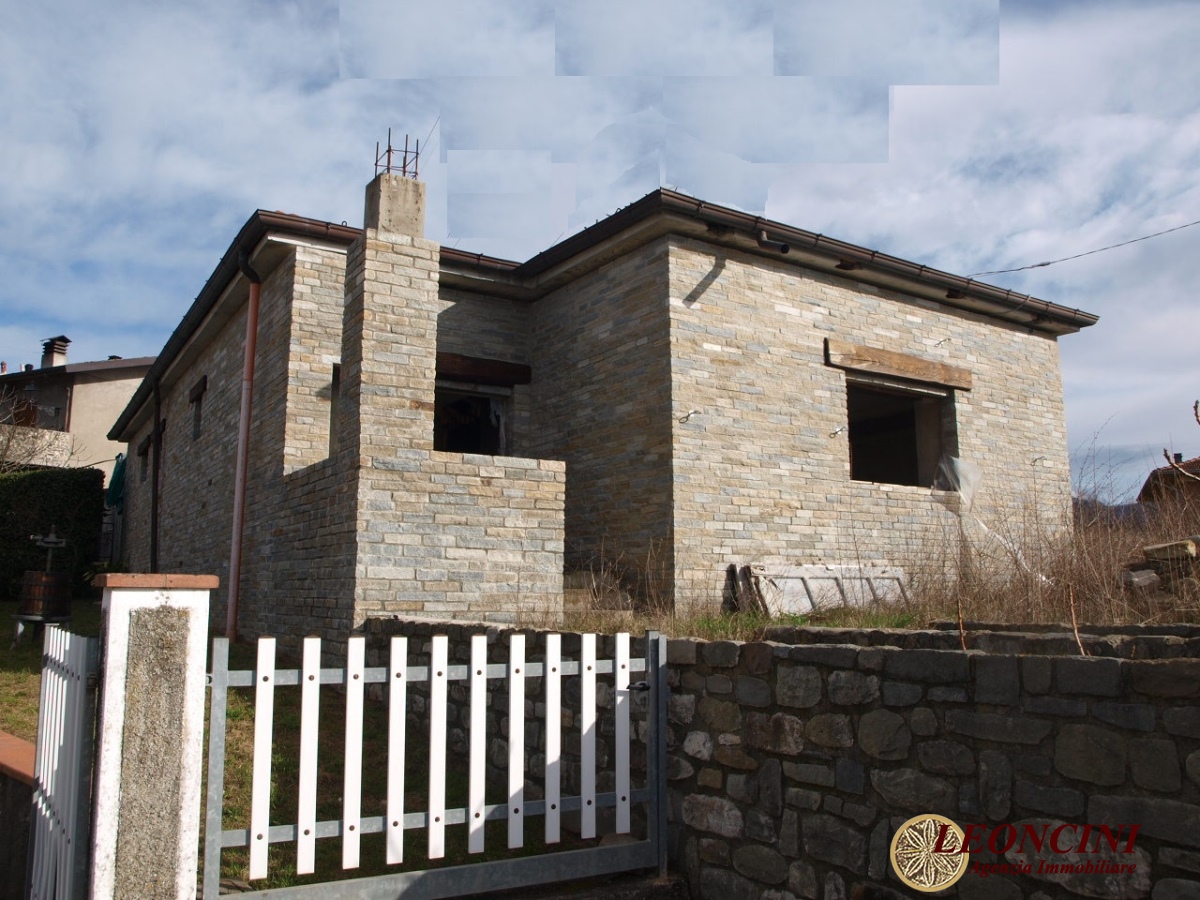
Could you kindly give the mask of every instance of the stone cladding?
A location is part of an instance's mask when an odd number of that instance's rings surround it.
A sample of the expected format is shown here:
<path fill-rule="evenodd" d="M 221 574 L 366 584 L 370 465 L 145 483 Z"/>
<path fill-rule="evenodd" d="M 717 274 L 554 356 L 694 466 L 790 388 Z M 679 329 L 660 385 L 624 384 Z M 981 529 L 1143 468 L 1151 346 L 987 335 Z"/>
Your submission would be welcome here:
<path fill-rule="evenodd" d="M 851 481 L 845 371 L 825 364 L 826 337 L 965 368 L 973 374 L 973 389 L 952 391 L 955 455 L 983 467 L 984 481 L 966 524 L 974 537 L 973 517 L 1020 547 L 1024 529 L 1063 526 L 1069 510 L 1069 467 L 1057 344 L 1053 338 L 911 296 L 683 238 L 672 240 L 669 248 L 672 498 L 675 599 L 682 606 L 718 601 L 725 567 L 732 562 L 792 565 L 830 563 L 902 566 L 911 573 L 953 564 L 958 545 L 959 496 L 927 488 Z"/>

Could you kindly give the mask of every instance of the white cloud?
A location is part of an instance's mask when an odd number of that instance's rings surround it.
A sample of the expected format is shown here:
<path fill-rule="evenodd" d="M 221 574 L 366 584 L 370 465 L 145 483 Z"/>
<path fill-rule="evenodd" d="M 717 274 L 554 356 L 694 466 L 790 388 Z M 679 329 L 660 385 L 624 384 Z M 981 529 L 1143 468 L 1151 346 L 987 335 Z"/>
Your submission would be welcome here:
<path fill-rule="evenodd" d="M 390 127 L 423 140 L 429 235 L 466 249 L 524 258 L 663 184 L 882 250 L 965 274 L 1066 256 L 1200 218 L 1200 8 L 1189 2 L 1040 3 L 985 0 L 857 0 L 582 2 L 462 0 L 417 8 L 357 0 L 156 5 L 130 0 L 102 5 L 62 1 L 9 6 L 0 40 L 0 165 L 7 175 L 0 183 L 0 360 L 37 362 L 39 338 L 68 333 L 74 360 L 154 353 L 160 348 L 243 221 L 257 206 L 357 224 L 375 145 Z M 1098 439 L 1108 459 L 1141 458 L 1128 472 L 1145 472 L 1144 448 L 1171 442 L 1189 457 L 1200 448 L 1189 406 L 1200 390 L 1192 266 L 1199 227 L 1079 260 L 990 280 L 1062 304 L 1101 313 L 1101 324 L 1061 341 L 1072 442 Z"/>

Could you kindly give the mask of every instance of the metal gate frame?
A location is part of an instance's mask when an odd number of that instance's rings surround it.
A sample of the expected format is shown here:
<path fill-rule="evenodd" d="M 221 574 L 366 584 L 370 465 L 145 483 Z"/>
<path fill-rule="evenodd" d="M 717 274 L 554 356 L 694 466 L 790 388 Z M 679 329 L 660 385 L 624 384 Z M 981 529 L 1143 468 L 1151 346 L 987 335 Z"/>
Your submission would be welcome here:
<path fill-rule="evenodd" d="M 667 864 L 667 799 L 666 795 L 668 686 L 665 636 L 653 631 L 645 634 L 645 661 L 630 660 L 629 671 L 644 670 L 647 684 L 629 686 L 648 690 L 646 788 L 629 791 L 628 802 L 647 805 L 647 837 L 627 844 L 545 853 L 539 855 L 256 891 L 239 895 L 249 900 L 259 897 L 286 900 L 431 900 L 515 889 L 629 871 L 653 869 L 665 877 Z M 249 686 L 259 683 L 258 670 L 231 672 L 228 668 L 228 640 L 214 640 L 210 692 L 208 770 L 202 900 L 216 900 L 219 894 L 221 849 L 251 846 L 251 828 L 222 830 L 227 689 Z M 401 670 L 361 668 L 361 658 L 350 682 L 351 659 L 344 669 L 319 669 L 319 683 L 342 684 L 360 694 L 365 683 L 387 682 Z M 263 828 L 264 845 L 298 841 L 300 825 L 274 825 Z M 343 820 L 313 822 L 311 830 L 317 838 L 345 837 Z M 386 823 L 386 816 L 357 818 L 357 834 L 382 832 Z M 483 821 L 511 821 L 507 803 L 483 807 Z M 403 829 L 430 827 L 429 811 L 404 814 Z M 275 685 L 301 684 L 302 670 L 274 671 Z M 444 826 L 467 822 L 467 809 L 443 810 Z M 407 668 L 405 681 L 429 680 L 433 666 Z M 582 811 L 583 797 L 561 797 L 558 812 Z M 546 800 L 523 803 L 522 816 L 546 815 Z M 595 794 L 594 807 L 617 807 L 617 792 Z M 529 663 L 521 679 L 544 675 L 542 663 Z M 563 660 L 563 675 L 581 672 L 581 663 Z M 599 660 L 594 675 L 616 670 L 614 661 L 606 669 Z M 446 665 L 446 675 L 453 680 L 452 669 L 470 669 Z"/>

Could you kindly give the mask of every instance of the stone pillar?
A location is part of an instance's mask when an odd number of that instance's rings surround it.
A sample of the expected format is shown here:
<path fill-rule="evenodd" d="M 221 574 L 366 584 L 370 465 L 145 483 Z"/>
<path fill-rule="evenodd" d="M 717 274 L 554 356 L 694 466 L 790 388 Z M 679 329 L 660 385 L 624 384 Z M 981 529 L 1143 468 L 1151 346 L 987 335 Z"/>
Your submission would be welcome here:
<path fill-rule="evenodd" d="M 364 235 L 348 249 L 343 330 L 341 387 L 344 404 L 339 423 L 339 447 L 354 447 L 360 464 L 368 467 L 408 450 L 432 451 L 440 246 L 423 238 L 424 210 L 424 185 L 395 173 L 381 173 L 366 189 Z"/>
<path fill-rule="evenodd" d="M 103 589 L 102 669 L 92 839 L 92 899 L 99 900 L 189 900 L 195 897 L 200 819 L 209 592 L 219 584 L 216 576 L 153 574 L 105 574 L 96 580 Z"/>

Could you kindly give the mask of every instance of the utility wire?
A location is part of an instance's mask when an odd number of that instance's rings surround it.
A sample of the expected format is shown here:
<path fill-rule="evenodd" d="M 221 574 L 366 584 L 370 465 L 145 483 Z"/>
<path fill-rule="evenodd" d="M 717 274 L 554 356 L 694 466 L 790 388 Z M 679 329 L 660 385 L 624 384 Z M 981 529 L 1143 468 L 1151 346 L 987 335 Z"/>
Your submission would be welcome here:
<path fill-rule="evenodd" d="M 990 275 L 1018 272 L 1047 266 L 1088 256 L 1167 234 L 1200 224 L 1200 219 L 1189 223 L 1133 239 L 1082 253 L 1070 256 L 1015 268 L 976 273 L 966 277 L 972 278 Z"/>

